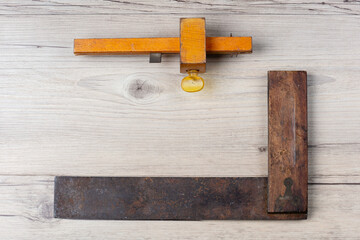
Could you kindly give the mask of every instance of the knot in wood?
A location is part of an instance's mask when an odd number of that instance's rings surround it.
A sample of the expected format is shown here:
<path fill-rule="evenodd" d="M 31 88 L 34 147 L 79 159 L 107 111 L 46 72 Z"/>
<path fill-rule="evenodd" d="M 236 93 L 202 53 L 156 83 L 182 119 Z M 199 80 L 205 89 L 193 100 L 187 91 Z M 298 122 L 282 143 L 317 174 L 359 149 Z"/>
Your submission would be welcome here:
<path fill-rule="evenodd" d="M 154 75 L 142 74 L 133 74 L 135 75 L 131 75 L 126 79 L 125 84 L 125 96 L 131 100 L 138 103 L 147 103 L 152 102 L 159 97 L 161 90 L 159 83 L 155 80 L 150 77 Z"/>

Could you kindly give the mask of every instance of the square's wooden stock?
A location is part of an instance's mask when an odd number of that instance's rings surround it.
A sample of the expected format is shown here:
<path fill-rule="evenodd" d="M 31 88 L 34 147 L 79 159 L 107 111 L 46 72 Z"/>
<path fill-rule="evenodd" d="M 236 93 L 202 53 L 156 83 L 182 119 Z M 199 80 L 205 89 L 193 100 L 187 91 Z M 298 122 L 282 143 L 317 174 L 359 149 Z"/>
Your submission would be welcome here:
<path fill-rule="evenodd" d="M 268 212 L 275 213 L 306 212 L 307 210 L 308 159 L 307 120 L 307 73 L 304 71 L 269 71 L 268 74 L 268 172 Z"/>

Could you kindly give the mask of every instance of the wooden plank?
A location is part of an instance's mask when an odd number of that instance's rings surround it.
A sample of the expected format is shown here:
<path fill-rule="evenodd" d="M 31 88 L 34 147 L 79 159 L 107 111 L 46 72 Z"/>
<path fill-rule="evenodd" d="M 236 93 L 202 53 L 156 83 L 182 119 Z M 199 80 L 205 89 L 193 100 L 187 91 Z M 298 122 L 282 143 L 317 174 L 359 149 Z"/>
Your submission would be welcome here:
<path fill-rule="evenodd" d="M 178 36 L 178 16 L 167 16 L 160 23 L 156 23 L 157 15 L 149 15 L 139 18 L 135 15 L 117 16 L 106 18 L 99 16 L 88 16 L 84 18 L 76 15 L 72 16 L 21 16 L 16 16 L 17 22 L 12 21 L 10 16 L 1 16 L 2 29 L 0 41 L 3 60 L 0 68 L 32 66 L 45 69 L 54 66 L 44 59 L 51 59 L 60 63 L 62 68 L 87 67 L 78 65 L 80 60 L 74 61 L 74 55 L 69 53 L 73 47 L 73 39 L 78 38 L 87 38 L 152 37 Z M 357 17 L 334 16 L 329 19 L 327 16 L 304 16 L 300 25 L 296 16 L 282 16 L 280 20 L 273 16 L 253 16 L 254 21 L 248 22 L 240 28 L 238 26 L 247 21 L 249 17 L 243 16 L 226 16 L 222 18 L 216 15 L 207 17 L 207 21 L 217 29 L 208 28 L 208 36 L 227 36 L 231 33 L 235 36 L 253 36 L 260 42 L 256 53 L 246 56 L 246 61 L 241 64 L 254 71 L 262 65 L 264 70 L 272 67 L 283 66 L 284 61 L 291 63 L 287 69 L 300 64 L 310 68 L 313 64 L 306 64 L 310 62 L 322 61 L 318 64 L 326 67 L 325 60 L 332 66 L 330 70 L 336 67 L 332 60 L 359 60 L 353 53 L 353 49 L 359 47 L 360 43 L 352 41 L 354 31 L 357 38 L 359 27 Z M 86 58 L 87 65 L 95 61 L 102 66 L 119 67 L 116 62 L 109 63 L 112 58 L 106 58 L 107 62 L 99 58 Z M 330 41 L 325 41 L 333 36 L 326 27 L 328 23 L 335 26 L 334 31 L 345 38 L 334 38 Z M 307 30 L 313 26 L 319 34 L 317 41 L 311 41 L 311 35 Z M 290 35 L 284 33 L 283 28 L 287 29 L 297 27 L 302 34 Z M 239 60 L 226 58 L 209 60 L 217 63 L 216 66 L 223 61 L 237 62 L 242 61 L 242 56 Z M 133 62 L 143 63 L 148 57 L 141 58 L 137 57 L 129 59 Z M 125 29 L 136 18 L 136 24 L 132 24 L 132 32 L 118 30 Z M 311 46 L 316 49 L 316 54 L 311 56 L 311 49 L 304 42 L 311 42 Z M 333 51 L 329 53 L 328 49 L 340 45 L 341 51 Z M 163 62 L 169 60 L 168 62 L 178 60 L 174 55 L 174 58 L 165 58 Z M 234 70 L 234 66 L 225 64 L 222 67 Z M 128 58 L 120 58 L 115 61 L 129 62 Z M 68 31 L 67 27 L 71 22 L 73 31 Z M 53 34 L 55 38 L 47 38 L 45 34 Z M 344 64 L 344 67 L 353 66 L 352 62 Z M 5 31 L 11 31 L 13 35 L 5 35 Z M 339 21 L 343 23 L 341 28 Z"/>
<path fill-rule="evenodd" d="M 122 16 L 130 14 L 140 14 L 144 16 L 150 13 L 161 14 L 167 16 L 176 14 L 181 18 L 184 14 L 197 16 L 206 14 L 211 15 L 235 16 L 242 15 L 262 16 L 271 15 L 347 15 L 351 15 L 356 16 L 360 11 L 360 6 L 357 1 L 349 0 L 300 1 L 293 0 L 289 1 L 284 0 L 278 1 L 244 0 L 229 2 L 223 2 L 215 3 L 211 0 L 204 0 L 196 2 L 190 1 L 168 1 L 164 0 L 152 1 L 145 0 L 129 1 L 107 1 L 89 0 L 85 2 L 81 0 L 63 0 L 60 2 L 56 2 L 49 0 L 38 1 L 24 0 L 12 0 L 3 5 L 0 9 L 0 14 L 23 15 L 51 15 L 97 15 L 101 16 L 108 15 L 118 15 Z"/>
<path fill-rule="evenodd" d="M 180 21 L 180 72 L 185 73 L 190 70 L 197 70 L 201 73 L 206 71 L 206 42 L 205 19 L 203 18 L 181 18 Z"/>
<path fill-rule="evenodd" d="M 179 38 L 125 38 L 121 39 L 74 39 L 74 53 L 77 55 L 115 55 L 140 54 L 161 53 L 165 53 L 169 54 L 174 53 L 180 53 L 180 42 Z M 206 37 L 206 52 L 213 54 L 249 53 L 252 52 L 252 41 L 251 37 Z"/>
<path fill-rule="evenodd" d="M 268 185 L 268 211 L 277 213 L 282 212 L 307 212 L 307 206 L 308 196 L 307 192 L 308 176 L 308 148 L 307 125 L 307 75 L 305 71 L 268 71 L 268 157 L 269 178 Z"/>
<path fill-rule="evenodd" d="M 143 238 L 160 240 L 165 239 L 238 239 L 240 234 L 243 239 L 312 239 L 316 238 L 323 239 L 360 239 L 360 221 L 359 217 L 360 207 L 360 185 L 309 185 L 309 218 L 305 221 L 196 221 L 100 221 L 94 220 L 90 221 L 78 220 L 56 219 L 53 214 L 54 186 L 54 176 L 0 176 L 0 222 L 1 228 L 0 235 L 1 239 L 101 239 L 105 237 L 109 239 L 143 239 Z"/>

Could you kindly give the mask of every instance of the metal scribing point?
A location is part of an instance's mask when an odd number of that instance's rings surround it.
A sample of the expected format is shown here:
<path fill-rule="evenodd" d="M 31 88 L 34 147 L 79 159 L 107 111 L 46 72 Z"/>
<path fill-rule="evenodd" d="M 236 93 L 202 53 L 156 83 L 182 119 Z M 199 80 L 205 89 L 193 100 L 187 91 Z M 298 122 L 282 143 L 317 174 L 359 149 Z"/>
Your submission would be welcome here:
<path fill-rule="evenodd" d="M 161 63 L 161 59 L 162 55 L 161 53 L 150 53 L 150 55 L 149 62 L 152 63 Z"/>

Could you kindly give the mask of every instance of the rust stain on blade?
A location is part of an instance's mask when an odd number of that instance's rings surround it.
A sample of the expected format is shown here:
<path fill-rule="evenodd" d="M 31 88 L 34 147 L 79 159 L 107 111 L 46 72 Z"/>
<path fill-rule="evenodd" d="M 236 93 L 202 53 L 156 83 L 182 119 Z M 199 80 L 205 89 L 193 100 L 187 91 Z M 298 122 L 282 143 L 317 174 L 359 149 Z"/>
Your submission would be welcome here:
<path fill-rule="evenodd" d="M 55 205 L 54 209 L 56 218 L 79 219 L 139 220 L 232 220 L 251 219 L 255 220 L 266 219 L 306 219 L 307 214 L 267 214 L 267 178 L 221 178 L 171 177 L 62 177 L 55 178 Z"/>

